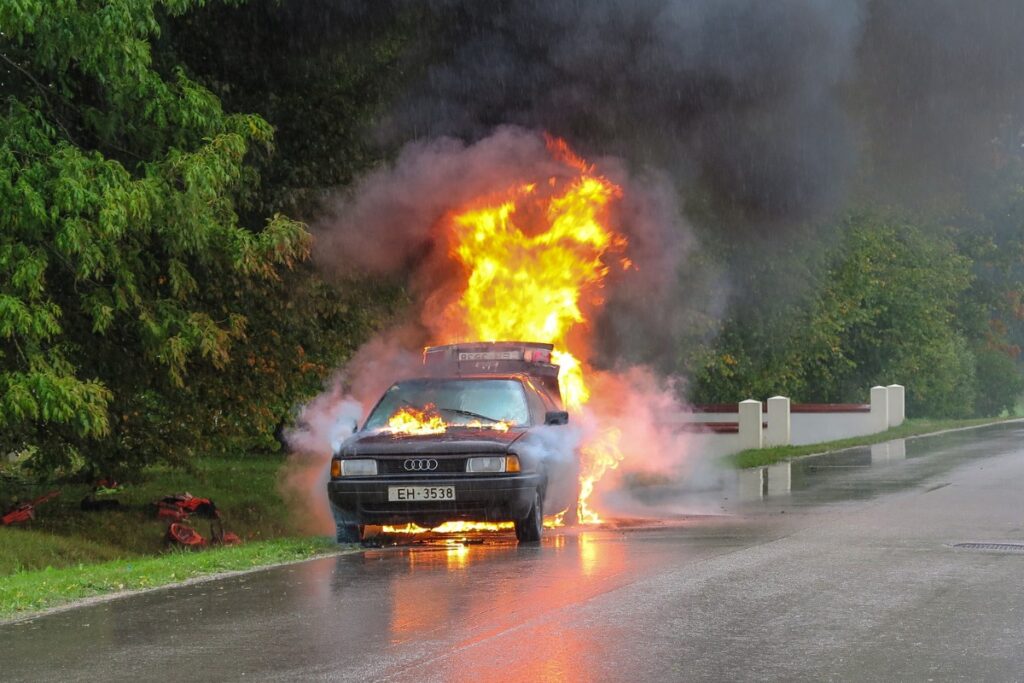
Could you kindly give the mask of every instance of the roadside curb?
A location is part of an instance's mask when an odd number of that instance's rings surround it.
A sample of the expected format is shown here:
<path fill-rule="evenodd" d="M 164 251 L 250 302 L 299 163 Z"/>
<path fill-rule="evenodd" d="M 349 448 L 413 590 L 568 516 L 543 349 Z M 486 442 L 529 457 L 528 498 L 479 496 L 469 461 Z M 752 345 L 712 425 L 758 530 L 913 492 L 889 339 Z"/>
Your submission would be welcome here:
<path fill-rule="evenodd" d="M 250 574 L 281 567 L 304 563 L 309 561 L 352 554 L 364 549 L 356 546 L 349 548 L 340 547 L 336 550 L 320 553 L 304 558 L 256 566 L 247 569 L 223 571 L 190 578 L 183 581 L 145 588 L 119 591 L 77 599 L 58 605 L 40 610 L 11 617 L 0 617 L 0 627 L 27 624 L 41 617 L 79 608 L 153 592 L 195 585 L 217 580 Z"/>

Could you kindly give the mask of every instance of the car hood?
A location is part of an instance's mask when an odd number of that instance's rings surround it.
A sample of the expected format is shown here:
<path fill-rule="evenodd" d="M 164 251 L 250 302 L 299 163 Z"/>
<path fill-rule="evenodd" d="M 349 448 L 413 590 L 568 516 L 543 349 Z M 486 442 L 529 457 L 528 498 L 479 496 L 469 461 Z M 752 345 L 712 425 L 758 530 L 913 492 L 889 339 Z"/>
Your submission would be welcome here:
<path fill-rule="evenodd" d="M 396 434 L 377 432 L 357 433 L 344 443 L 339 450 L 341 456 L 425 454 L 503 453 L 525 433 L 525 429 L 511 429 L 506 432 L 474 428 L 460 428 L 454 427 L 441 434 L 419 435 Z"/>

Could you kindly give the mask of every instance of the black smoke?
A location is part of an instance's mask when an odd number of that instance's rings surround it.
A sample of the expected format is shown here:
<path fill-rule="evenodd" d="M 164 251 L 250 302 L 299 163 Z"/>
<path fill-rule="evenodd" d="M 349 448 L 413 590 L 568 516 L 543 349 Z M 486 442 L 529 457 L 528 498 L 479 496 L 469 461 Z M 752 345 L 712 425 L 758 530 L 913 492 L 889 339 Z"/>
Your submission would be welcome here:
<path fill-rule="evenodd" d="M 956 0 L 518 0 L 514 2 L 436 0 L 392 5 L 395 11 L 421 11 L 423 32 L 409 56 L 411 83 L 387 116 L 381 130 L 390 142 L 447 135 L 474 140 L 505 124 L 542 129 L 566 137 L 586 154 L 611 154 L 668 171 L 684 190 L 728 214 L 730 230 L 779 228 L 782 224 L 820 215 L 845 201 L 851 188 L 881 190 L 888 200 L 943 180 L 942 191 L 969 181 L 992 162 L 992 143 L 1018 145 L 1024 76 L 1024 5 L 1016 0 L 967 3 Z"/>
<path fill-rule="evenodd" d="M 663 198 L 658 209 L 685 212 L 688 221 L 662 216 L 670 231 L 691 222 L 708 250 L 687 249 L 703 261 L 680 261 L 679 283 L 657 283 L 668 296 L 652 302 L 647 285 L 616 287 L 600 325 L 605 359 L 628 358 L 670 367 L 685 335 L 712 336 L 724 307 L 761 309 L 766 289 L 778 289 L 787 301 L 799 297 L 802 284 L 787 271 L 773 274 L 771 262 L 812 262 L 832 234 L 810 226 L 827 223 L 834 212 L 857 201 L 940 202 L 983 184 L 1002 154 L 1020 154 L 1024 87 L 1024 3 L 1014 0 L 967 3 L 954 0 L 537 0 L 382 0 L 348 3 L 351 20 L 366 22 L 367 30 L 387 24 L 389 15 L 415 28 L 404 44 L 406 80 L 377 123 L 377 132 L 389 146 L 429 145 L 444 137 L 472 146 L 506 125 L 563 136 L 587 158 L 619 157 L 633 177 Z M 664 229 L 635 235 L 634 246 L 656 255 Z M 694 241 L 683 226 L 674 244 Z M 363 233 L 367 241 L 381 239 L 380 228 Z M 673 276 L 665 269 L 654 269 L 660 279 Z M 405 243 L 409 227 L 396 227 Z"/>
<path fill-rule="evenodd" d="M 851 159 L 850 127 L 837 90 L 851 75 L 862 16 L 857 4 L 803 0 L 769 2 L 716 0 L 640 2 L 556 2 L 531 0 L 524 2 L 433 3 L 444 36 L 435 40 L 447 46 L 402 100 L 389 125 L 392 135 L 480 137 L 498 125 L 511 124 L 544 129 L 569 139 L 587 153 L 612 154 L 670 171 L 677 178 L 707 186 L 721 199 L 759 216 L 804 215 L 836 197 L 836 173 L 847 168 Z"/>

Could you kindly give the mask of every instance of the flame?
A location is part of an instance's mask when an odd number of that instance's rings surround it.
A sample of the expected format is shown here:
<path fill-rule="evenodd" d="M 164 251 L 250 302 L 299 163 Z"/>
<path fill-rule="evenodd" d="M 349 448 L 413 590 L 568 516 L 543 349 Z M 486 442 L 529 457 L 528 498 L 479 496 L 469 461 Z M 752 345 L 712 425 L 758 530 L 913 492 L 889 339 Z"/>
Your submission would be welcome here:
<path fill-rule="evenodd" d="M 587 379 L 589 364 L 589 321 L 605 302 L 601 291 L 613 264 L 627 270 L 633 263 L 623 255 L 628 241 L 610 227 L 610 210 L 622 194 L 621 187 L 595 172 L 594 168 L 572 152 L 564 140 L 548 138 L 548 149 L 569 171 L 562 177 L 549 177 L 546 183 L 530 183 L 508 189 L 502 194 L 483 199 L 452 214 L 448 223 L 451 255 L 462 266 L 466 281 L 460 297 L 444 310 L 444 325 L 448 343 L 468 339 L 494 340 L 513 339 L 552 343 L 556 347 L 551 360 L 560 366 L 559 384 L 566 409 L 577 412 L 591 399 Z M 617 433 L 601 433 L 583 447 L 578 518 L 585 523 L 598 523 L 601 518 L 587 504 L 596 482 L 622 459 Z"/>
<path fill-rule="evenodd" d="M 393 534 L 420 534 L 428 532 L 443 534 L 508 531 L 514 528 L 514 522 L 501 522 L 459 521 L 446 521 L 439 526 L 428 529 L 412 523 L 398 526 L 382 526 L 382 532 Z M 544 526 L 548 527 L 561 526 L 561 520 L 555 517 L 544 518 Z"/>
<path fill-rule="evenodd" d="M 444 433 L 447 429 L 447 425 L 431 403 L 421 410 L 411 406 L 406 406 L 399 409 L 389 418 L 387 427 L 381 430 L 392 434 L 415 435 L 426 435 Z"/>
<path fill-rule="evenodd" d="M 448 521 L 436 527 L 428 529 L 412 523 L 399 526 L 382 526 L 383 533 L 401 534 L 418 534 L 430 531 L 437 533 L 459 533 L 512 530 L 514 526 L 512 522 L 502 522 L 496 523 L 469 521 Z"/>
<path fill-rule="evenodd" d="M 454 427 L 474 429 L 485 429 L 503 432 L 507 432 L 511 427 L 510 423 L 504 421 L 490 422 L 485 423 L 479 420 L 473 420 L 467 423 L 452 424 L 445 421 L 434 404 L 427 404 L 422 410 L 411 406 L 405 406 L 397 410 L 388 420 L 388 424 L 379 431 L 387 433 L 405 435 L 427 435 L 445 433 L 449 427 Z"/>
<path fill-rule="evenodd" d="M 617 468 L 624 456 L 620 446 L 621 432 L 616 429 L 608 429 L 597 438 L 584 445 L 582 449 L 583 459 L 583 470 L 580 477 L 580 494 L 578 510 L 578 521 L 583 524 L 596 524 L 601 522 L 599 514 L 588 505 L 588 501 L 593 491 L 596 482 L 600 480 L 608 470 Z"/>

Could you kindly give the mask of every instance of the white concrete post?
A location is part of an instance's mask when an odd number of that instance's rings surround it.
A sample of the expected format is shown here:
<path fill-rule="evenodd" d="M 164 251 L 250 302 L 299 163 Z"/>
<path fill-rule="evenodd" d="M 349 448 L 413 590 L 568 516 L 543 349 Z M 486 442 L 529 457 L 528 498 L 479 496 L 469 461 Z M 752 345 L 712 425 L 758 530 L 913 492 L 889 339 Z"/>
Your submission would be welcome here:
<path fill-rule="evenodd" d="M 894 384 L 886 387 L 887 392 L 888 410 L 888 419 L 889 427 L 895 427 L 900 425 L 904 422 L 905 416 L 905 390 L 902 385 Z"/>
<path fill-rule="evenodd" d="M 890 460 L 905 460 L 906 456 L 906 444 L 904 439 L 898 439 L 893 441 L 889 442 L 889 451 L 888 456 Z"/>
<path fill-rule="evenodd" d="M 888 392 L 885 386 L 876 386 L 871 388 L 870 397 L 870 416 L 872 427 L 872 433 L 883 432 L 889 428 L 888 397 Z"/>
<path fill-rule="evenodd" d="M 871 465 L 876 465 L 888 462 L 889 460 L 889 442 L 882 442 L 884 443 L 873 444 L 870 446 L 871 460 Z"/>
<path fill-rule="evenodd" d="M 737 472 L 737 494 L 740 501 L 744 501 L 759 500 L 763 498 L 766 479 L 766 468 L 762 467 L 756 468 L 748 468 L 742 469 Z"/>
<path fill-rule="evenodd" d="M 790 399 L 782 396 L 777 396 L 767 399 L 767 429 L 765 435 L 765 446 L 782 446 L 789 445 L 791 441 Z"/>
<path fill-rule="evenodd" d="M 739 438 L 741 450 L 762 448 L 762 402 L 750 399 L 742 401 L 738 404 L 739 422 Z"/>
<path fill-rule="evenodd" d="M 768 466 L 766 474 L 767 478 L 767 491 L 769 495 L 778 495 L 791 493 L 791 481 L 792 477 L 790 461 L 776 463 Z"/>

